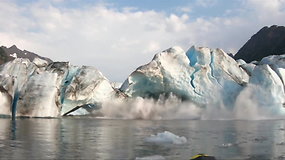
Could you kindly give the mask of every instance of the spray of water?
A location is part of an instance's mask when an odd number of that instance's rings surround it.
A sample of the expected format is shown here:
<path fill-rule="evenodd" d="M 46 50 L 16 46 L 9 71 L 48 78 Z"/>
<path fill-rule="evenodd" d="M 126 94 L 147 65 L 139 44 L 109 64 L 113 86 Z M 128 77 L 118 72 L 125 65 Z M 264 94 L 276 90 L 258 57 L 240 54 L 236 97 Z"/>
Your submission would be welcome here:
<path fill-rule="evenodd" d="M 114 102 L 110 102 L 104 103 L 101 110 L 95 112 L 94 114 L 102 115 L 106 118 L 132 119 L 153 119 L 157 120 L 164 119 L 199 119 L 203 109 L 189 102 L 183 102 L 175 96 L 171 95 L 166 99 L 162 94 L 158 100 L 150 99 L 144 99 L 140 97 L 135 98 L 127 101 Z"/>
<path fill-rule="evenodd" d="M 234 105 L 234 109 L 233 111 L 235 119 L 257 120 L 268 119 L 284 119 L 285 117 L 285 109 L 283 106 L 284 97 L 280 96 L 280 94 L 274 94 L 274 92 L 268 91 L 258 86 L 250 84 L 239 94 Z"/>
<path fill-rule="evenodd" d="M 108 102 L 104 103 L 100 110 L 94 111 L 94 115 L 98 116 L 99 115 L 105 118 L 120 119 L 146 119 L 159 120 L 163 119 L 167 120 L 172 119 L 190 119 L 213 120 L 232 120 L 236 119 L 251 120 L 274 119 L 283 119 L 285 116 L 285 109 L 281 103 L 273 102 L 268 92 L 267 92 L 256 86 L 252 85 L 241 91 L 241 92 L 237 97 L 235 103 L 231 106 L 227 106 L 223 104 L 219 97 L 219 93 L 215 93 L 215 98 L 206 103 L 207 105 L 200 106 L 196 104 L 189 102 L 182 101 L 174 95 L 171 95 L 166 98 L 162 94 L 158 100 L 150 99 L 146 99 L 139 97 L 125 101 Z"/>

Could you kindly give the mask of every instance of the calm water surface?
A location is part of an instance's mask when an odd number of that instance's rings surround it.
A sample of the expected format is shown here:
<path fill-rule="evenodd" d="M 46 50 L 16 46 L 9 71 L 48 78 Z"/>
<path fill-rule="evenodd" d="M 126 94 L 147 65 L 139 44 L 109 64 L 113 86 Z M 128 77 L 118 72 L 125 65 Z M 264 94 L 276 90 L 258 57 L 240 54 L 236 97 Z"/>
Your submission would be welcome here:
<path fill-rule="evenodd" d="M 163 156 L 166 159 L 188 159 L 193 155 L 199 153 L 205 153 L 216 156 L 219 159 L 285 159 L 285 120 L 249 121 L 221 121 L 177 120 L 152 121 L 144 120 L 106 120 L 90 118 L 74 118 L 50 119 L 18 119 L 15 121 L 5 118 L 0 118 L 0 159 L 115 159 L 134 159 L 137 157 L 143 157 L 157 155 Z M 144 141 L 148 136 L 164 131 L 169 131 L 177 135 L 186 137 L 188 141 L 186 144 L 177 145 L 173 144 L 156 144 Z"/>

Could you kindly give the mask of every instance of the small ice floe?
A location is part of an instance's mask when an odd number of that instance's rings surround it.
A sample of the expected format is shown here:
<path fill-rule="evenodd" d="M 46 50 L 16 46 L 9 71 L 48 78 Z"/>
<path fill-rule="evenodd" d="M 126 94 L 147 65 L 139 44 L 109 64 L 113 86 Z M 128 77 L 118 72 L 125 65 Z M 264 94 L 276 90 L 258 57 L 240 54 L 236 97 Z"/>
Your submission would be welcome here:
<path fill-rule="evenodd" d="M 136 157 L 135 160 L 164 160 L 166 159 L 162 156 L 158 155 L 152 155 L 154 156 L 140 157 Z"/>
<path fill-rule="evenodd" d="M 233 146 L 233 144 L 231 143 L 225 143 L 223 144 L 219 147 L 226 148 Z"/>
<path fill-rule="evenodd" d="M 248 143 L 248 141 L 244 140 L 240 140 L 242 141 L 238 141 L 235 143 L 236 145 Z"/>
<path fill-rule="evenodd" d="M 145 141 L 148 142 L 157 143 L 164 144 L 162 143 L 179 144 L 183 144 L 187 142 L 187 139 L 183 136 L 181 136 L 181 137 L 174 134 L 168 131 L 165 131 L 161 133 L 157 133 L 156 135 L 151 135 L 151 136 L 146 138 Z"/>

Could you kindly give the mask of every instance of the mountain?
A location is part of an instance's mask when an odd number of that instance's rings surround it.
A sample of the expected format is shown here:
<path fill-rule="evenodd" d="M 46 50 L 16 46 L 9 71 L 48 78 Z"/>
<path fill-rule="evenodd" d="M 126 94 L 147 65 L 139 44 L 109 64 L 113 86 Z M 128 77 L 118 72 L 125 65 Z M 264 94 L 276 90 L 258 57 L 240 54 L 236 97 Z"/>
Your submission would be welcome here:
<path fill-rule="evenodd" d="M 14 58 L 8 55 L 7 54 L 3 48 L 1 46 L 0 49 L 0 65 L 9 61 L 13 60 Z"/>
<path fill-rule="evenodd" d="M 270 27 L 264 27 L 254 35 L 251 37 L 237 53 L 234 57 L 237 61 L 237 59 L 242 59 L 247 62 L 255 61 L 259 61 L 264 57 L 271 55 L 280 55 L 285 54 L 285 26 L 280 26 L 274 25 Z"/>
<path fill-rule="evenodd" d="M 41 59 L 45 60 L 50 63 L 52 62 L 52 60 L 48 58 L 40 56 L 32 52 L 25 50 L 21 50 L 14 45 L 9 48 L 5 47 L 6 46 L 1 46 L 0 49 L 0 65 L 7 62 L 15 59 L 16 58 L 26 58 L 30 60 L 31 61 L 33 61 L 36 57 Z"/>

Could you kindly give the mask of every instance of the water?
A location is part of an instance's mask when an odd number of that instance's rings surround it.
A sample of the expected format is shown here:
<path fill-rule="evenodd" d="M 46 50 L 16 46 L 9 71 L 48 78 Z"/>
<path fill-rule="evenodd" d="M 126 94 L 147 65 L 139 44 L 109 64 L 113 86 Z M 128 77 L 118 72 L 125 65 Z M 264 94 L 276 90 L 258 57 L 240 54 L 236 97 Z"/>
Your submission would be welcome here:
<path fill-rule="evenodd" d="M 111 160 L 124 159 L 134 159 L 137 157 L 144 157 L 158 155 L 168 159 L 188 159 L 192 156 L 198 153 L 205 153 L 216 156 L 219 159 L 285 159 L 285 120 L 239 121 L 235 120 L 231 121 L 173 120 L 108 120 L 83 117 L 68 117 L 59 119 L 17 119 L 14 121 L 4 118 L 0 118 L 0 159 L 105 159 Z M 150 135 L 168 131 L 179 136 L 183 136 L 187 138 L 187 142 L 183 144 L 157 144 L 144 141 Z"/>

